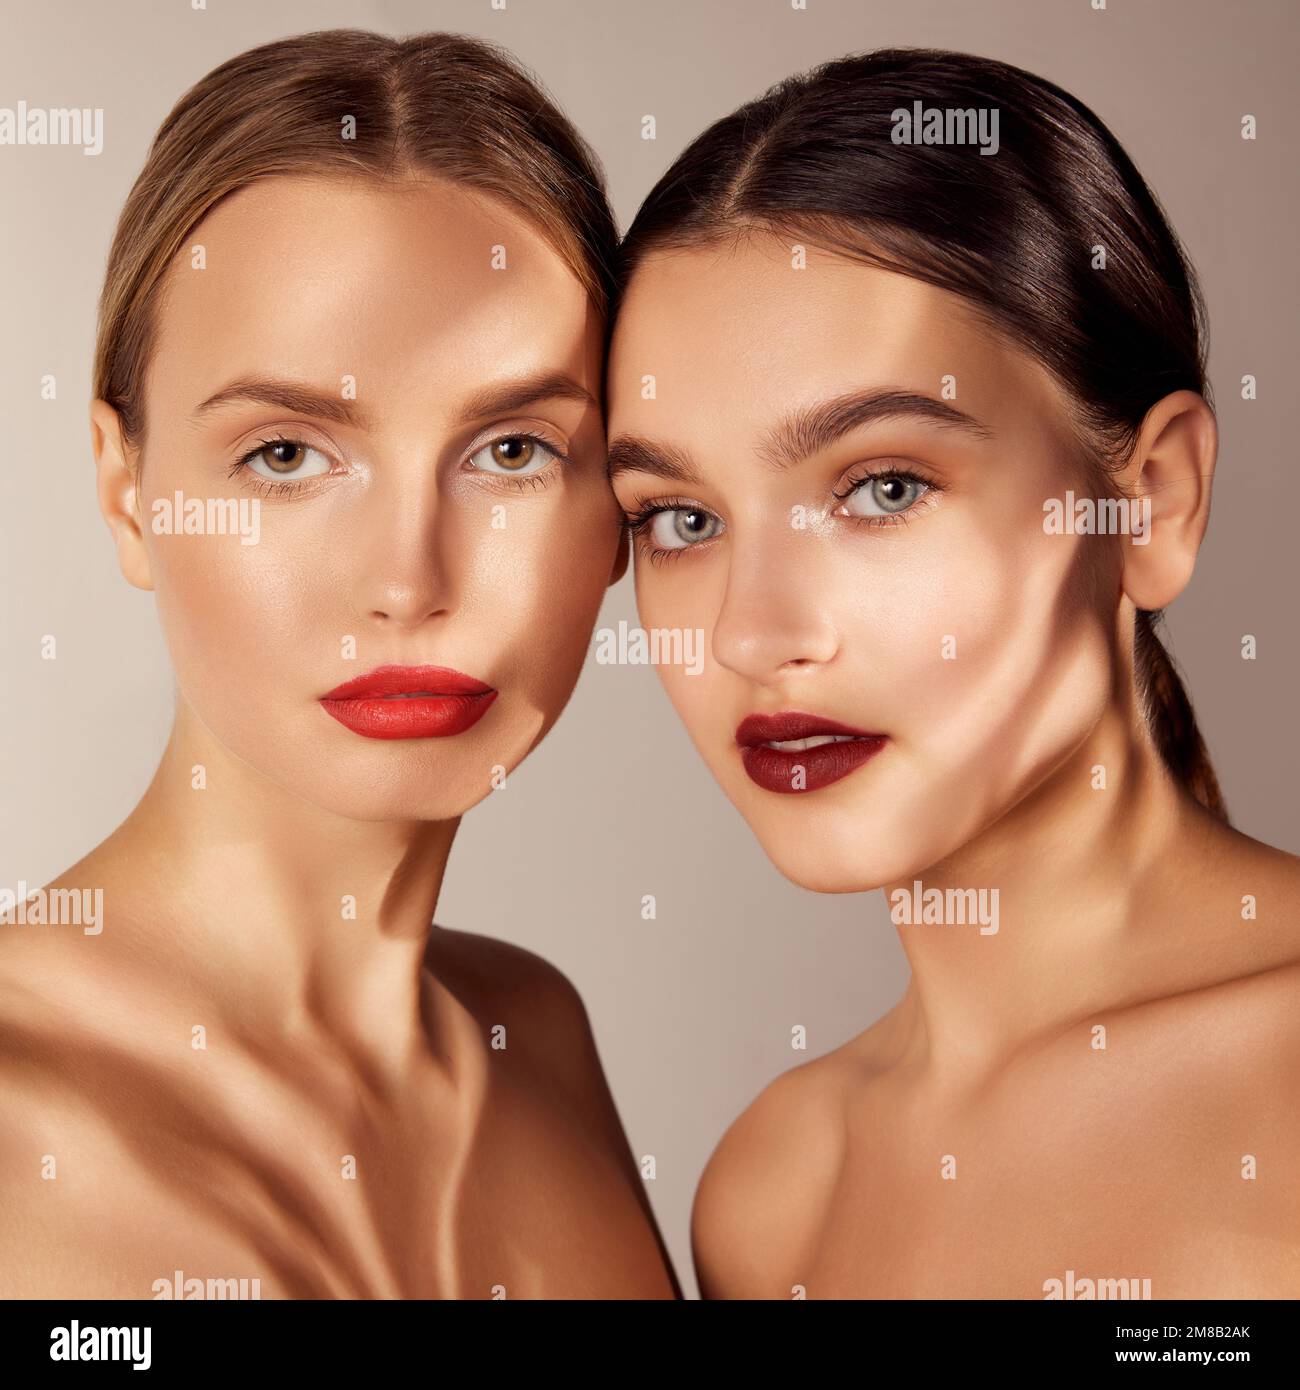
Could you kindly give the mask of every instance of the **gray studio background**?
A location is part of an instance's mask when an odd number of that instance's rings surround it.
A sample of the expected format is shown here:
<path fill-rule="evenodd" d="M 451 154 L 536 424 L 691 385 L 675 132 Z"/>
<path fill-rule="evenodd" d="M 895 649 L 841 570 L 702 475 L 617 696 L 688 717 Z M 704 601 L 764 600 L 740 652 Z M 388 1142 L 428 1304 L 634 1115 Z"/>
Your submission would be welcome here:
<path fill-rule="evenodd" d="M 0 642 L 0 885 L 41 884 L 86 852 L 126 815 L 149 780 L 170 726 L 171 676 L 150 598 L 123 583 L 96 507 L 87 417 L 95 303 L 113 225 L 159 121 L 186 87 L 227 57 L 266 40 L 316 28 L 363 27 L 398 34 L 445 28 L 500 41 L 537 73 L 602 158 L 622 228 L 659 174 L 702 127 L 790 72 L 851 51 L 896 44 L 944 46 L 1008 60 L 1056 81 L 1091 105 L 1119 136 L 1161 198 L 1202 277 L 1208 301 L 1222 448 L 1210 532 L 1194 581 L 1167 621 L 1237 825 L 1262 840 L 1297 850 L 1296 524 L 1300 478 L 1289 422 L 1296 367 L 1296 39 L 1300 7 L 1290 0 L 1111 0 L 1102 12 L 1089 0 L 812 0 L 799 12 L 786 0 L 510 0 L 502 12 L 485 0 L 213 0 L 196 12 L 188 0 L 5 2 L 0 8 L 0 105 L 103 107 L 106 148 L 94 159 L 75 148 L 0 148 L 0 411 L 6 455 L 0 467 Z M 582 991 L 634 1152 L 658 1158 L 651 1196 L 686 1290 L 695 1293 L 689 1250 L 689 1204 L 708 1154 L 730 1121 L 779 1070 L 842 1043 L 876 1018 L 903 990 L 907 969 L 880 895 L 821 897 L 794 888 L 775 873 L 692 750 L 650 668 L 589 664 L 565 717 L 510 785 L 466 817 L 453 855 L 439 921 L 513 940 L 557 962 Z M 609 593 L 600 622 L 636 621 L 630 577 Z M 790 1052 L 791 1024 L 807 1026 L 810 1054 Z M 59 661 L 39 660 L 41 634 L 58 634 Z M 1241 634 L 1257 635 L 1259 660 L 1240 660 Z M 1258 377 L 1259 400 L 1240 401 L 1242 374 Z M 56 374 L 58 401 L 40 400 L 39 378 Z M 1240 117 L 1257 116 L 1259 139 L 1241 141 Z M 640 901 L 656 894 L 658 920 L 642 922 Z M 641 140 L 641 117 L 653 113 L 659 138 Z"/>

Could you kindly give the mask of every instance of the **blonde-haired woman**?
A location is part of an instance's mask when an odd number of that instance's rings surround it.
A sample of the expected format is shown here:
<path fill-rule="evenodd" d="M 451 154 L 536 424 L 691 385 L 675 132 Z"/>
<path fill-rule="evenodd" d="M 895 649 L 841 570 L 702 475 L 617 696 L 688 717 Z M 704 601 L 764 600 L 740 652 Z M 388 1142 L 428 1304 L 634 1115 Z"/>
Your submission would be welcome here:
<path fill-rule="evenodd" d="M 6 934 L 1 963 L 4 1098 L 0 1122 L 1 1291 L 7 1296 L 152 1297 L 184 1279 L 257 1279 L 261 1297 L 672 1297 L 676 1288 L 576 992 L 561 973 L 528 951 L 430 924 L 458 820 L 542 739 L 571 694 L 604 588 L 621 570 L 620 518 L 605 481 L 600 399 L 603 337 L 615 233 L 595 162 L 580 137 L 521 69 L 498 50 L 464 37 L 329 31 L 273 42 L 224 62 L 184 96 L 162 125 L 120 219 L 101 301 L 92 420 L 100 502 L 126 579 L 153 592 L 178 681 L 175 726 L 153 783 L 123 826 L 50 887 L 103 889 L 104 925 L 91 953 L 66 929 Z"/>

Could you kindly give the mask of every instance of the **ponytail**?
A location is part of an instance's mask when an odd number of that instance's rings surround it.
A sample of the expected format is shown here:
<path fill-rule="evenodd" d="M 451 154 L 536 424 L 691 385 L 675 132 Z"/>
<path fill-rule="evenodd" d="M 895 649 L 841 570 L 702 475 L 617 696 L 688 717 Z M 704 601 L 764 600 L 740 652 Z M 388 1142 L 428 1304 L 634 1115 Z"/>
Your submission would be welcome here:
<path fill-rule="evenodd" d="M 1220 788 L 1182 680 L 1157 630 L 1161 612 L 1137 611 L 1134 651 L 1136 683 L 1154 740 L 1168 771 L 1200 804 L 1225 823 L 1230 823 Z"/>

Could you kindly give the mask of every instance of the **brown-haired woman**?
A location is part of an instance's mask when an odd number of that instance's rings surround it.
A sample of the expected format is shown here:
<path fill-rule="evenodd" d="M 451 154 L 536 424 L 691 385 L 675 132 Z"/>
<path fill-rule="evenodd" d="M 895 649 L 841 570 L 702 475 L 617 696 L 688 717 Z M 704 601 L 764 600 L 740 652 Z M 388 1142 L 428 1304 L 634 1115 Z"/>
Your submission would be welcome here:
<path fill-rule="evenodd" d="M 662 679 L 696 746 L 777 867 L 798 884 L 827 893 L 885 889 L 913 974 L 901 1003 L 857 1038 L 776 1079 L 735 1122 L 708 1165 L 694 1207 L 695 1256 L 706 1296 L 1068 1297 L 1118 1285 L 1131 1297 L 1300 1296 L 1300 969 L 1300 860 L 1232 830 L 1188 701 L 1152 624 L 1189 581 L 1208 518 L 1216 446 L 1195 280 L 1149 189 L 1098 117 L 1054 85 L 1002 63 L 943 51 L 888 51 L 846 58 L 784 82 L 702 133 L 649 194 L 625 240 L 625 279 L 609 365 L 610 466 L 636 544 L 639 611 L 646 627 L 704 630 L 714 659 L 702 675 L 664 665 Z"/>
<path fill-rule="evenodd" d="M 3 954 L 2 1279 L 4 1295 L 149 1298 L 238 1279 L 264 1297 L 672 1297 L 676 1288 L 576 992 L 561 973 L 528 951 L 430 924 L 458 818 L 506 777 L 549 730 L 573 688 L 604 588 L 621 570 L 620 520 L 605 479 L 600 375 L 616 233 L 591 152 L 531 79 L 503 53 L 465 37 L 326 31 L 268 44 L 224 62 L 183 97 L 162 126 L 120 218 L 101 303 L 92 417 L 100 502 L 126 579 L 153 592 L 178 679 L 175 726 L 153 783 L 123 826 L 50 887 L 103 890 L 103 931 L 86 952 L 59 931 L 7 935 Z"/>

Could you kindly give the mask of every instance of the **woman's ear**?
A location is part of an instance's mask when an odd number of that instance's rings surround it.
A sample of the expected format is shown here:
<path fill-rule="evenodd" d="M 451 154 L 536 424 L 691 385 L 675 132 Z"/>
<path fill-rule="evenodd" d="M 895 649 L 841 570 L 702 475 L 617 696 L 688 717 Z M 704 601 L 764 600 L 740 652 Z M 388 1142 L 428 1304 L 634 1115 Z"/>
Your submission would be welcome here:
<path fill-rule="evenodd" d="M 628 567 L 630 551 L 630 537 L 627 527 L 622 527 L 608 584 L 611 586 L 619 581 L 625 573 Z"/>
<path fill-rule="evenodd" d="M 1213 410 L 1199 393 L 1182 389 L 1161 399 L 1147 414 L 1128 465 L 1119 475 L 1131 500 L 1132 517 L 1123 548 L 1123 590 L 1138 610 L 1163 609 L 1183 591 L 1192 576 L 1197 554 L 1209 520 L 1212 478 L 1217 454 L 1217 426 Z"/>
<path fill-rule="evenodd" d="M 107 402 L 97 398 L 91 404 L 90 413 L 92 445 L 96 461 L 98 499 L 101 512 L 114 538 L 119 566 L 124 577 L 135 587 L 151 591 L 153 587 L 148 555 L 143 536 L 136 485 L 135 470 L 123 437 L 119 415 Z"/>

